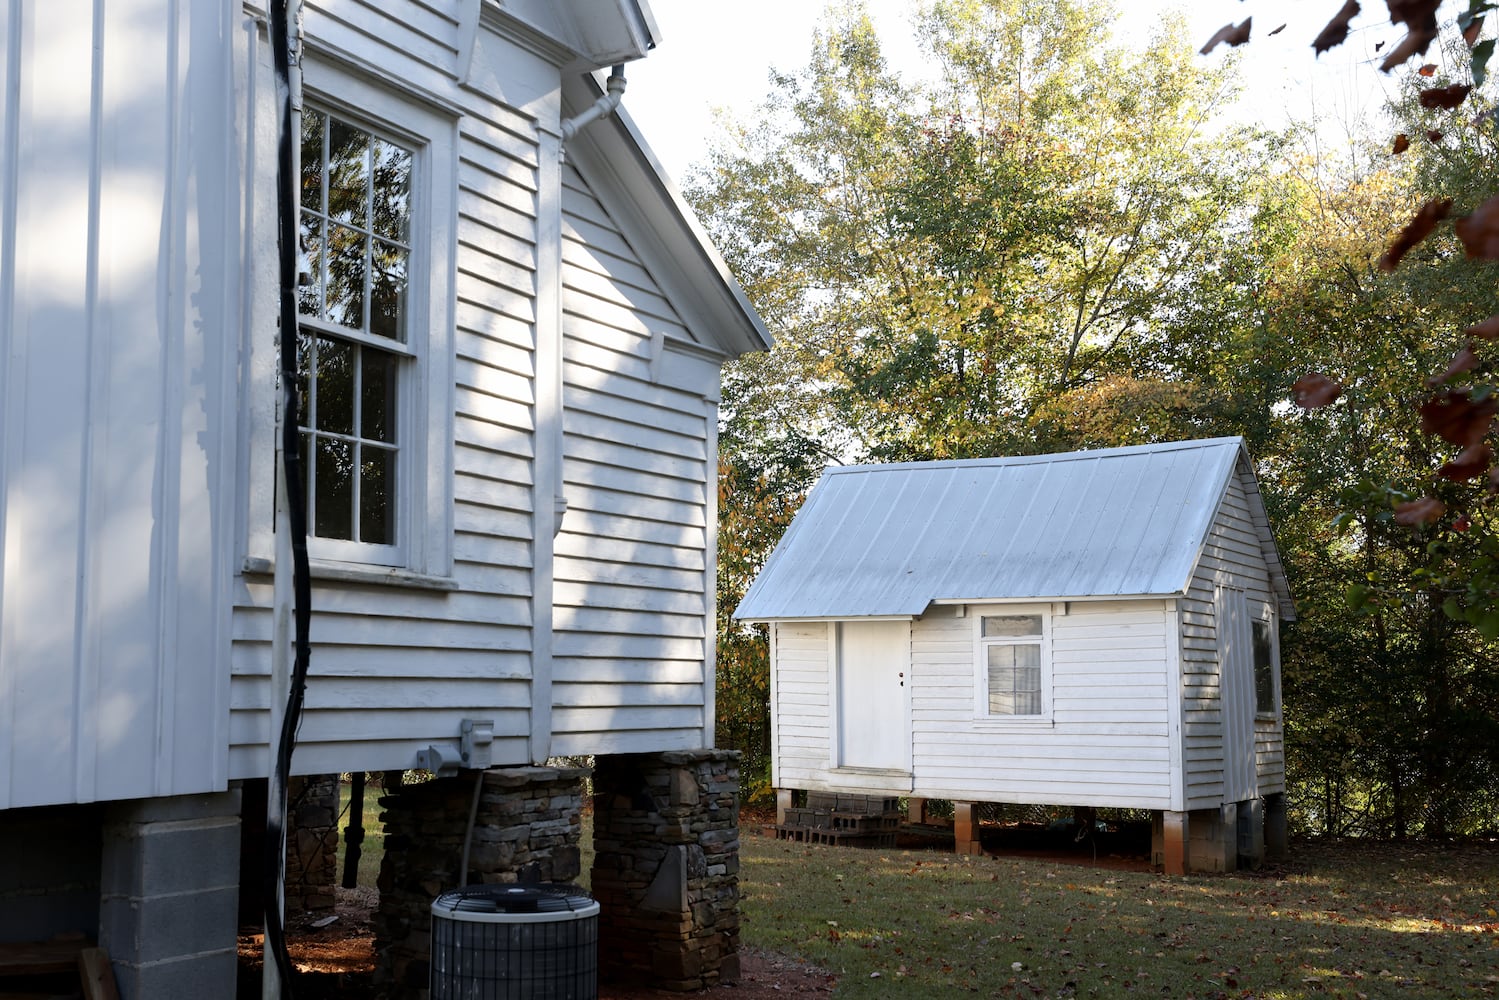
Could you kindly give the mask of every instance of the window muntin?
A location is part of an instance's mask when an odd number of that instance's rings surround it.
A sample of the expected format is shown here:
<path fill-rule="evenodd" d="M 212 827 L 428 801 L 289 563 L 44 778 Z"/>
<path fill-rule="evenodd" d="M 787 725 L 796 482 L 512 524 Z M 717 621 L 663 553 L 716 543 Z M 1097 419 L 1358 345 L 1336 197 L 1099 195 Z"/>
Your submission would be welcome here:
<path fill-rule="evenodd" d="M 413 151 L 324 111 L 308 108 L 303 114 L 300 236 L 304 282 L 299 291 L 299 391 L 303 422 L 300 429 L 303 465 L 307 481 L 309 527 L 316 538 L 395 548 L 399 543 L 399 476 L 404 455 L 400 431 L 402 385 L 415 362 L 406 319 L 411 255 Z"/>
<path fill-rule="evenodd" d="M 985 614 L 980 616 L 979 635 L 980 662 L 982 666 L 983 715 L 995 718 L 1031 718 L 1043 716 L 1046 712 L 1045 683 L 1046 650 L 1045 617 L 1040 614 Z"/>
<path fill-rule="evenodd" d="M 1266 620 L 1254 620 L 1252 624 L 1252 635 L 1256 712 L 1262 715 L 1273 715 L 1276 710 L 1274 658 L 1274 622 Z"/>

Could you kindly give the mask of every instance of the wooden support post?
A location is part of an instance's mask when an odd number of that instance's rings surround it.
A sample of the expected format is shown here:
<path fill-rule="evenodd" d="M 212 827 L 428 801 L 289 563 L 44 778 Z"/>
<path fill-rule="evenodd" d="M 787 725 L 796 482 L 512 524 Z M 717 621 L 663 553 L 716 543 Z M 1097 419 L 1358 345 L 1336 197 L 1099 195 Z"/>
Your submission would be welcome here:
<path fill-rule="evenodd" d="M 1163 829 L 1163 871 L 1169 875 L 1186 875 L 1188 862 L 1188 814 L 1184 811 L 1162 811 Z"/>
<path fill-rule="evenodd" d="M 908 799 L 907 822 L 918 825 L 926 822 L 926 798 L 912 797 Z"/>
<path fill-rule="evenodd" d="M 785 825 L 787 812 L 792 807 L 793 797 L 793 789 L 776 789 L 776 825 Z"/>
<path fill-rule="evenodd" d="M 978 828 L 974 814 L 974 802 L 954 802 L 954 826 L 955 852 L 961 854 L 974 855 L 983 854 L 978 834 Z"/>

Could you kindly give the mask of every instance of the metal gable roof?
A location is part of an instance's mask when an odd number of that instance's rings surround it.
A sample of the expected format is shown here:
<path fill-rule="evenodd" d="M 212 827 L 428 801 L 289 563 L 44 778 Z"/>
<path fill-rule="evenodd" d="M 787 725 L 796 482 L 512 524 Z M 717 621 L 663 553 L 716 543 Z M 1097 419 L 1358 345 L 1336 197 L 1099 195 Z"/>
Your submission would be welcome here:
<path fill-rule="evenodd" d="M 1238 437 L 1052 455 L 834 468 L 823 475 L 735 613 L 737 618 L 751 620 L 919 615 L 933 602 L 1172 595 L 1184 593 L 1211 528 L 1218 505 L 1245 447 Z"/>

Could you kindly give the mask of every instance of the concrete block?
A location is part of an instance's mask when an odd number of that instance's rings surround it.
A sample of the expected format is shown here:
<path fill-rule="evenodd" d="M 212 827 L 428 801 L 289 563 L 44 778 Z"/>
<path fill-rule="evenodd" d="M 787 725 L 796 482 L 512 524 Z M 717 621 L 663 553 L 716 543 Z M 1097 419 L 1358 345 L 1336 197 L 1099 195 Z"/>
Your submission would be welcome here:
<path fill-rule="evenodd" d="M 237 925 L 238 886 L 205 891 L 143 898 L 107 897 L 100 904 L 100 945 L 108 950 L 112 958 L 140 965 L 189 957 L 235 947 Z"/>
<path fill-rule="evenodd" d="M 173 961 L 153 963 L 141 966 L 114 961 L 113 968 L 121 1000 L 150 1000 L 158 998 L 231 998 L 236 994 L 236 953 L 233 948 L 222 952 Z"/>
<path fill-rule="evenodd" d="M 102 894 L 138 897 L 238 885 L 240 828 L 238 817 L 216 817 L 167 823 L 115 826 L 108 829 L 103 848 Z"/>
<path fill-rule="evenodd" d="M 1252 870 L 1260 868 L 1265 858 L 1265 812 L 1264 803 L 1260 798 L 1238 803 L 1237 824 L 1237 868 L 1244 870 Z"/>

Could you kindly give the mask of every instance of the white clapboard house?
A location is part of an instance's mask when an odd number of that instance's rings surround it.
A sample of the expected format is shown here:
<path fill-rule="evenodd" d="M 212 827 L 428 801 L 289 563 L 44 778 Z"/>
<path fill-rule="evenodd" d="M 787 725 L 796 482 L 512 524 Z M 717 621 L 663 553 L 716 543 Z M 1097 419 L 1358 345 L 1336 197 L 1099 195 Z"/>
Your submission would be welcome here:
<path fill-rule="evenodd" d="M 1153 810 L 1157 817 L 1156 858 L 1170 870 L 1233 868 L 1240 852 L 1251 859 L 1284 841 L 1284 776 L 1278 626 L 1295 612 L 1248 454 L 1240 438 L 1228 438 L 1042 456 L 834 468 L 824 474 L 735 613 L 740 619 L 770 623 L 774 782 L 788 805 L 790 790 L 841 791 L 955 800 L 960 847 L 975 848 L 970 806 L 982 802 Z"/>
<path fill-rule="evenodd" d="M 294 772 L 400 769 L 473 750 L 495 765 L 540 762 L 553 755 L 690 749 L 712 745 L 717 396 L 722 361 L 769 344 L 765 328 L 624 112 L 576 122 L 605 92 L 591 72 L 645 57 L 659 31 L 642 0 L 311 0 L 305 3 L 300 185 L 303 448 L 309 457 L 314 663 Z M 40 860 L 29 872 L 0 874 L 0 941 L 43 936 L 52 924 L 14 902 L 47 895 L 33 885 L 54 826 L 98 869 L 101 834 L 162 817 L 225 825 L 232 819 L 212 797 L 267 774 L 271 759 L 277 286 L 277 93 L 266 15 L 258 0 L 115 0 L 90 4 L 13 0 L 0 14 L 0 850 Z"/>

